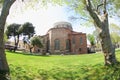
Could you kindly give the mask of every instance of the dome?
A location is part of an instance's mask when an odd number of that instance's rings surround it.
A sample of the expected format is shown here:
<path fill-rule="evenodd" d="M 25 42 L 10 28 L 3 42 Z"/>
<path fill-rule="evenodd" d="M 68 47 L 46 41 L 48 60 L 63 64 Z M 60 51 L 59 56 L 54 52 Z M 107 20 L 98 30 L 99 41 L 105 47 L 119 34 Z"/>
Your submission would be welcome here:
<path fill-rule="evenodd" d="M 72 27 L 71 23 L 67 22 L 57 22 L 54 24 L 54 28 L 67 28 L 71 30 L 73 30 Z"/>

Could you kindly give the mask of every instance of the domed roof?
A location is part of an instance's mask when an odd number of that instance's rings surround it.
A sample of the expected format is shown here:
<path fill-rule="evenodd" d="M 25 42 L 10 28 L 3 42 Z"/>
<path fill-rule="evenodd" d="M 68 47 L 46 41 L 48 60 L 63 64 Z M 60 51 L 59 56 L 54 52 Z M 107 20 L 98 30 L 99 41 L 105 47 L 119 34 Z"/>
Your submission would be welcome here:
<path fill-rule="evenodd" d="M 67 28 L 71 30 L 73 30 L 71 23 L 67 22 L 57 22 L 54 24 L 54 28 Z"/>

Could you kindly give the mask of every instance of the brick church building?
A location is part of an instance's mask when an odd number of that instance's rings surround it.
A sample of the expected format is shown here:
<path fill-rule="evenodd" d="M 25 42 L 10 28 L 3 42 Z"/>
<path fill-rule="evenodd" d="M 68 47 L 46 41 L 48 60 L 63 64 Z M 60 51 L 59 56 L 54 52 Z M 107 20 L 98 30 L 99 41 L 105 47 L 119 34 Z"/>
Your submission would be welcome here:
<path fill-rule="evenodd" d="M 41 40 L 41 43 L 42 41 L 44 48 L 42 49 L 46 52 L 48 52 L 52 54 L 53 53 L 69 53 L 73 54 L 71 53 L 78 54 L 87 53 L 87 43 L 86 34 L 81 32 L 77 32 L 73 31 L 73 29 L 71 24 L 67 22 L 58 22 L 56 23 L 55 23 L 53 28 L 49 29 L 46 35 L 42 36 L 40 36 Z"/>

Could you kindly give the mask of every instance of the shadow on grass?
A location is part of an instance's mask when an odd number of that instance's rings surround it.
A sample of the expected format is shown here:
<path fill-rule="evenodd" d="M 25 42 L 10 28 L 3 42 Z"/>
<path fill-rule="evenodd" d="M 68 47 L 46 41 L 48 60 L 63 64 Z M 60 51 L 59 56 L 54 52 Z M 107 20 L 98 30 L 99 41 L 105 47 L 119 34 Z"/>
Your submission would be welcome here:
<path fill-rule="evenodd" d="M 84 76 L 84 79 L 89 80 L 120 80 L 120 62 L 118 62 L 118 63 L 114 65 L 104 66 L 100 64 L 98 64 L 94 66 L 90 67 L 90 66 L 86 68 L 83 68 L 84 71 L 87 75 Z"/>
<path fill-rule="evenodd" d="M 39 76 L 40 76 L 40 80 L 49 80 L 51 77 L 51 80 L 120 80 L 120 63 L 117 64 L 113 66 L 104 66 L 101 64 L 97 64 L 93 66 L 91 65 L 87 65 L 79 66 L 81 65 L 75 66 L 71 65 L 71 66 L 64 68 L 56 66 L 53 68 L 49 70 L 41 69 L 37 69 L 37 71 L 36 71 Z M 11 64 L 10 68 L 11 66 L 11 71 L 16 74 L 15 77 L 18 77 L 22 75 L 21 80 L 22 80 L 23 76 L 25 75 L 29 78 L 33 77 L 32 78 L 32 80 L 34 80 L 35 75 L 33 74 L 32 73 L 29 77 L 29 74 L 25 74 L 27 73 L 27 69 L 25 69 L 22 67 L 12 66 Z M 29 80 L 27 79 L 23 78 L 25 79 L 23 80 Z"/>

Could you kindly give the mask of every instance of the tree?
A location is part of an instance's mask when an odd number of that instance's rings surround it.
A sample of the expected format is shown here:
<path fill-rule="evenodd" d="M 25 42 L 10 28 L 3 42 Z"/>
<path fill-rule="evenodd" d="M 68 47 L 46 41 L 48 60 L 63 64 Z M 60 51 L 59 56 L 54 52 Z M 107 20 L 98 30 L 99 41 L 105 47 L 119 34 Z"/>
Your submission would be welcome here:
<path fill-rule="evenodd" d="M 33 48 L 30 43 L 30 40 L 26 37 L 24 37 L 23 40 L 24 45 L 28 45 L 29 47 L 30 53 L 32 53 L 31 49 Z"/>
<path fill-rule="evenodd" d="M 94 35 L 90 34 L 87 35 L 89 42 L 90 40 L 90 43 L 93 47 L 95 44 L 95 40 Z"/>
<path fill-rule="evenodd" d="M 0 16 L 0 79 L 3 80 L 7 80 L 11 79 L 8 77 L 10 73 L 8 64 L 6 59 L 4 47 L 4 33 L 5 25 L 7 17 L 9 14 L 10 9 L 13 4 L 16 0 L 0 0 L 1 5 L 2 3 L 2 8 Z M 23 1 L 28 1 L 26 0 L 20 0 Z M 30 2 L 29 0 L 28 2 Z"/>
<path fill-rule="evenodd" d="M 27 22 L 25 23 L 24 23 L 20 29 L 20 31 L 24 36 L 28 36 L 29 40 L 35 33 L 34 27 L 32 23 Z"/>
<path fill-rule="evenodd" d="M 105 65 L 114 64 L 117 62 L 115 55 L 115 50 L 112 44 L 111 38 L 110 37 L 109 28 L 108 17 L 107 6 L 106 8 L 107 4 L 107 0 L 102 0 L 99 4 L 95 5 L 97 6 L 97 8 L 92 6 L 95 6 L 93 5 L 94 3 L 90 0 L 85 0 L 85 2 L 86 8 L 93 20 L 95 25 L 98 29 L 99 36 L 101 40 L 100 39 L 101 44 L 105 59 Z"/>
<path fill-rule="evenodd" d="M 43 43 L 42 45 L 40 37 L 36 36 L 32 37 L 32 39 L 31 37 L 30 42 L 33 47 L 31 48 L 39 47 L 37 48 L 42 48 L 43 47 Z M 46 54 L 44 53 L 43 53 L 44 55 Z"/>
<path fill-rule="evenodd" d="M 120 28 L 117 24 L 111 23 L 110 26 L 110 33 L 114 33 L 114 32 L 118 34 L 120 33 Z"/>
<path fill-rule="evenodd" d="M 115 50 L 112 44 L 112 42 L 110 36 L 109 29 L 108 14 L 108 10 L 111 9 L 115 10 L 111 7 L 114 7 L 114 5 L 117 6 L 115 5 L 117 4 L 113 4 L 117 2 L 116 1 L 120 2 L 117 0 L 68 0 L 64 2 L 68 4 L 66 5 L 70 5 L 71 7 L 71 4 L 73 8 L 80 14 L 82 15 L 80 16 L 86 16 L 85 19 L 86 17 L 91 19 L 91 17 L 93 21 L 92 21 L 98 31 L 99 36 L 101 45 L 102 46 L 102 50 L 104 54 L 105 64 L 106 65 L 111 65 L 117 63 L 116 57 L 115 54 Z M 112 4 L 110 7 L 109 3 Z M 87 13 L 88 11 L 89 15 L 85 13 Z M 80 12 L 83 11 L 82 13 Z M 117 5 L 119 5 L 118 3 Z M 83 13 L 85 14 L 82 14 Z"/>
<path fill-rule="evenodd" d="M 39 37 L 37 36 L 33 36 L 35 37 L 32 37 L 30 41 L 31 45 L 33 45 L 33 47 L 36 46 L 40 48 L 44 47 L 43 46 Z"/>
<path fill-rule="evenodd" d="M 27 44 L 29 47 L 30 53 L 32 53 L 32 48 L 36 46 L 40 48 L 44 47 L 43 46 L 39 37 L 37 36 L 33 36 L 35 37 L 31 37 L 30 41 L 28 38 L 24 37 L 23 40 L 24 44 Z"/>
<path fill-rule="evenodd" d="M 11 79 L 8 77 L 10 73 L 9 71 L 9 67 L 6 59 L 4 47 L 4 32 L 5 24 L 8 14 L 9 16 L 9 11 L 12 5 L 16 0 L 0 0 L 1 4 L 3 1 L 3 5 L 0 17 L 0 79 L 3 80 L 7 80 Z"/>
<path fill-rule="evenodd" d="M 14 48 L 14 53 L 16 51 L 18 46 L 20 34 L 21 34 L 20 30 L 19 30 L 21 25 L 19 24 L 14 23 L 12 24 L 7 27 L 6 34 L 8 38 L 12 37 L 13 35 L 14 39 L 14 43 L 15 47 Z"/>
<path fill-rule="evenodd" d="M 116 24 L 111 23 L 110 26 L 110 31 L 111 39 L 116 49 L 117 48 L 119 47 L 120 37 L 120 27 Z"/>
<path fill-rule="evenodd" d="M 120 38 L 119 34 L 118 34 L 114 32 L 111 33 L 111 37 L 113 44 L 116 46 L 114 47 L 118 47 L 119 44 L 118 44 L 120 40 Z"/>
<path fill-rule="evenodd" d="M 4 34 L 4 42 L 7 42 L 8 41 L 7 36 L 8 35 Z"/>
<path fill-rule="evenodd" d="M 86 6 L 89 13 L 92 18 L 93 18 L 94 22 L 94 23 L 98 29 L 99 33 L 99 36 L 101 40 L 100 39 L 101 43 L 102 49 L 104 53 L 105 60 L 105 64 L 107 65 L 111 64 L 115 64 L 117 61 L 115 55 L 115 50 L 112 44 L 112 42 L 110 37 L 109 28 L 108 17 L 107 6 L 106 8 L 107 4 L 107 1 L 105 0 L 102 1 L 102 4 L 101 2 L 98 6 L 97 4 L 97 9 L 94 11 L 90 0 L 86 0 Z M 99 8 L 102 6 L 104 8 Z"/>
<path fill-rule="evenodd" d="M 95 51 L 95 39 L 94 35 L 90 34 L 88 34 L 87 37 L 91 45 L 91 49 L 94 53 Z"/>
<path fill-rule="evenodd" d="M 33 23 L 27 22 L 25 23 L 24 23 L 20 29 L 20 31 L 24 36 L 28 36 L 26 37 L 24 37 L 23 42 L 25 46 L 25 44 L 29 45 L 30 52 L 33 52 L 31 50 L 32 48 L 30 44 L 29 38 L 30 39 L 35 33 L 34 26 L 31 24 Z"/>

